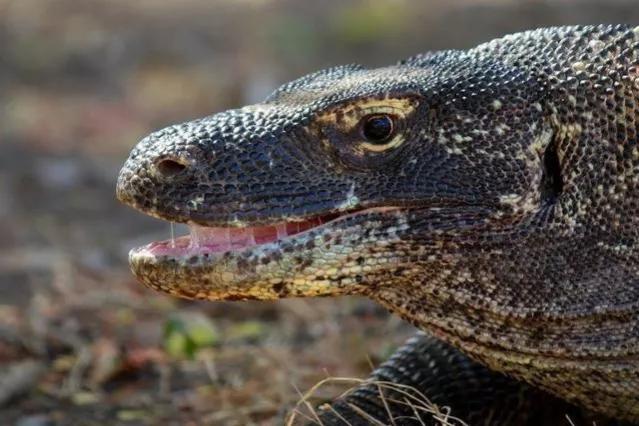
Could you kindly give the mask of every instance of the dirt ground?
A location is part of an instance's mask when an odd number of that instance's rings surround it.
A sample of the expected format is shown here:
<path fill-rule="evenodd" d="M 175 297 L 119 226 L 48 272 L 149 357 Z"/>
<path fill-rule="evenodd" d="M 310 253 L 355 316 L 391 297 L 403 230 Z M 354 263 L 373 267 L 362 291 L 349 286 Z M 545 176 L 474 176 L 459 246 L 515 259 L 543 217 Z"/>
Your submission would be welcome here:
<path fill-rule="evenodd" d="M 260 100 L 282 82 L 329 65 L 357 62 L 380 66 L 429 49 L 467 47 L 501 34 L 544 25 L 596 22 L 639 22 L 639 11 L 633 1 L 423 1 L 338 1 L 314 2 L 254 0 L 229 1 L 181 0 L 159 1 L 89 0 L 0 0 L 0 424 L 27 426 L 64 425 L 279 425 L 313 384 L 329 376 L 364 377 L 415 330 L 367 300 L 355 298 L 229 303 L 202 303 L 177 300 L 151 291 L 134 282 L 126 263 L 128 249 L 169 235 L 169 224 L 146 217 L 118 204 L 114 196 L 115 177 L 129 150 L 147 132 L 166 125 Z M 322 387 L 313 401 L 326 400 L 340 392 L 339 388 Z"/>

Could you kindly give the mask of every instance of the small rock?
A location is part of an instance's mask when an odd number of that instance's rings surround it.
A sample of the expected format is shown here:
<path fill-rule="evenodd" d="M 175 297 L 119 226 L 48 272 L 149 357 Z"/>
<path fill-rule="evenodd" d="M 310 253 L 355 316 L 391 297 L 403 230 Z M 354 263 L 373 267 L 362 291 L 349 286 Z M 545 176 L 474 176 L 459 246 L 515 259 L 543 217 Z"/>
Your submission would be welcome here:
<path fill-rule="evenodd" d="M 82 406 L 83 405 L 88 405 L 97 403 L 99 401 L 99 397 L 95 393 L 83 391 L 81 391 L 73 394 L 71 398 L 72 402 L 76 405 Z"/>
<path fill-rule="evenodd" d="M 145 411 L 141 410 L 129 409 L 124 410 L 117 411 L 117 418 L 121 421 L 125 421 L 127 422 L 146 419 L 148 415 Z"/>
<path fill-rule="evenodd" d="M 48 417 L 47 415 L 42 414 L 33 415 L 25 416 L 20 418 L 16 421 L 15 426 L 53 426 L 54 424 Z"/>

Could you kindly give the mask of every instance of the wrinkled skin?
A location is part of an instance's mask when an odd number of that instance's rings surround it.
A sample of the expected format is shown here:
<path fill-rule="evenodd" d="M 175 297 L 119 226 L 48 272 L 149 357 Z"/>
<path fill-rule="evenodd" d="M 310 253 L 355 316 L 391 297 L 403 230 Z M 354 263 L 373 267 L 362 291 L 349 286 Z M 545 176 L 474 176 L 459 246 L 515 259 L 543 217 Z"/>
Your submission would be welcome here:
<path fill-rule="evenodd" d="M 445 51 L 420 55 L 393 66 L 370 70 L 355 66 L 337 67 L 307 76 L 281 87 L 264 102 L 163 129 L 146 137 L 135 147 L 120 174 L 116 191 L 120 200 L 148 214 L 171 221 L 235 231 L 320 220 L 325 224 L 262 244 L 246 244 L 227 250 L 206 250 L 185 237 L 173 248 L 168 241 L 132 250 L 130 258 L 133 271 L 145 285 L 182 297 L 213 300 L 272 299 L 296 296 L 365 295 L 495 371 L 506 373 L 587 409 L 615 418 L 639 422 L 639 285 L 636 248 L 639 213 L 639 152 L 637 148 L 639 31 L 621 27 L 558 27 L 509 36 L 466 51 Z M 393 117 L 393 136 L 383 143 L 371 143 L 362 127 L 374 113 Z"/>

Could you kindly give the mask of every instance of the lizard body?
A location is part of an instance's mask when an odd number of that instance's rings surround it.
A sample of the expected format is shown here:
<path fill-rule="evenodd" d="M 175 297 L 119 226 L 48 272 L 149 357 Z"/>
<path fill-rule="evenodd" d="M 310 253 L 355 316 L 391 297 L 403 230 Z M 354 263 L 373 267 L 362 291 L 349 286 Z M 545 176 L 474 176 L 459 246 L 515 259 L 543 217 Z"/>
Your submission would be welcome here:
<path fill-rule="evenodd" d="M 317 72 L 282 86 L 264 102 L 163 129 L 139 142 L 120 173 L 117 189 L 119 199 L 151 215 L 191 225 L 191 235 L 134 249 L 129 256 L 133 271 L 145 285 L 181 297 L 216 300 L 271 299 L 300 296 L 366 295 L 484 366 L 527 383 L 592 412 L 627 421 L 639 422 L 639 139 L 639 29 L 622 26 L 551 27 L 507 36 L 466 51 L 429 52 L 385 68 L 367 69 L 354 65 Z"/>

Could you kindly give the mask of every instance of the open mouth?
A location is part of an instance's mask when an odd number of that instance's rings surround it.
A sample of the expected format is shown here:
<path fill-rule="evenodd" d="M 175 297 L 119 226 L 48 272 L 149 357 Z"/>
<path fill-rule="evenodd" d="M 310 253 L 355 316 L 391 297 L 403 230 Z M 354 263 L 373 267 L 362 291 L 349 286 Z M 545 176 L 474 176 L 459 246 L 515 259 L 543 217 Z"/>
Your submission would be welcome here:
<path fill-rule="evenodd" d="M 182 236 L 161 241 L 154 242 L 133 250 L 131 254 L 142 254 L 154 256 L 181 257 L 206 254 L 216 254 L 233 251 L 242 251 L 249 248 L 284 240 L 349 216 L 362 213 L 366 210 L 360 210 L 341 214 L 335 213 L 313 216 L 302 220 L 290 221 L 284 221 L 268 225 L 237 227 L 212 227 L 199 225 L 195 223 L 188 223 L 189 235 Z"/>

